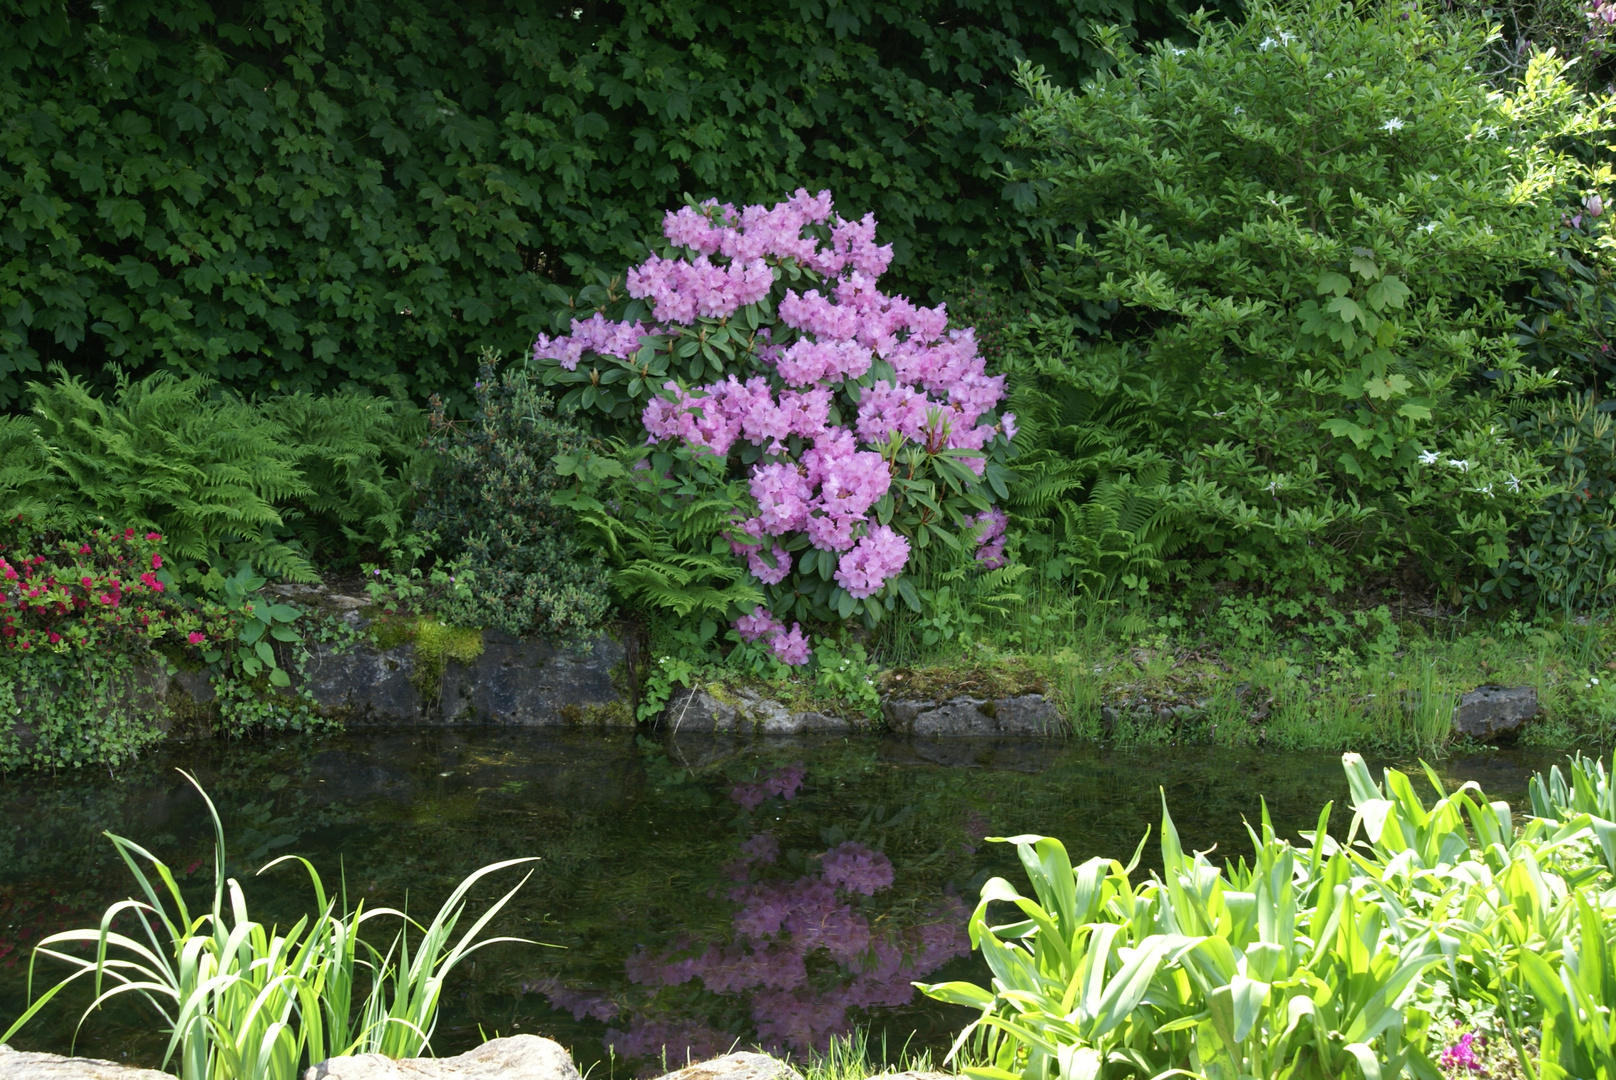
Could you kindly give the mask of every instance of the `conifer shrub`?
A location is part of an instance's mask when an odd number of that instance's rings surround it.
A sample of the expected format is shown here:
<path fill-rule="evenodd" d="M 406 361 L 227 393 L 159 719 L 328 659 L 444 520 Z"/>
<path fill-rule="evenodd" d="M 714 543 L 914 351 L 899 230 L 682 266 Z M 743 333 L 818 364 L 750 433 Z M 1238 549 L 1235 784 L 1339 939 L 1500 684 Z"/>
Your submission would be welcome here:
<path fill-rule="evenodd" d="M 441 462 L 423 489 L 414 527 L 433 536 L 440 556 L 453 562 L 460 589 L 448 591 L 439 603 L 439 614 L 453 625 L 498 628 L 517 635 L 534 634 L 576 642 L 601 624 L 611 610 L 606 574 L 599 552 L 589 551 L 581 541 L 570 510 L 555 501 L 570 482 L 557 471 L 556 457 L 587 450 L 592 440 L 576 425 L 558 417 L 539 384 L 520 368 L 499 368 L 497 354 L 485 352 L 475 387 L 477 410 L 468 421 L 451 421 L 441 398 L 433 398 L 428 443 Z"/>

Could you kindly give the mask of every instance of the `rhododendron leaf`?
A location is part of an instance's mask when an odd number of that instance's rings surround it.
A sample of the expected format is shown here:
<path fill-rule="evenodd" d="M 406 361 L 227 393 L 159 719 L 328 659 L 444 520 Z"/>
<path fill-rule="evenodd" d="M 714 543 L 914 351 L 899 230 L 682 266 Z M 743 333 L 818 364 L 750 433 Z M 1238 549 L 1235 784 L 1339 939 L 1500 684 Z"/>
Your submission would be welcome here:
<path fill-rule="evenodd" d="M 266 623 L 255 619 L 247 622 L 241 630 L 241 640 L 246 643 L 252 644 L 262 637 L 266 629 Z"/>
<path fill-rule="evenodd" d="M 280 622 L 289 622 L 294 621 L 302 615 L 298 608 L 289 605 L 277 604 L 269 607 L 266 613 L 274 620 Z"/>
<path fill-rule="evenodd" d="M 271 636 L 280 641 L 287 642 L 296 642 L 300 640 L 300 635 L 294 630 L 285 626 L 274 626 L 270 632 Z"/>

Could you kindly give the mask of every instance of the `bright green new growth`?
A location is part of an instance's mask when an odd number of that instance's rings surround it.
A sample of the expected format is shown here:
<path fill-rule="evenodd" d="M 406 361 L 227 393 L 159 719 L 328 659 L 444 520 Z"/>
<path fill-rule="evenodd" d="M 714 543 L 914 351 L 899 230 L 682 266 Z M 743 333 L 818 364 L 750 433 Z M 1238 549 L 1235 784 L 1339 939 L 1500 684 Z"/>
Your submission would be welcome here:
<path fill-rule="evenodd" d="M 1544 467 L 1511 430 L 1511 408 L 1556 384 L 1549 367 L 1524 364 L 1515 335 L 1522 288 L 1579 241 L 1561 226 L 1585 193 L 1611 183 L 1608 169 L 1584 167 L 1568 148 L 1608 143 L 1612 101 L 1581 98 L 1553 55 L 1537 55 L 1519 85 L 1496 92 L 1472 68 L 1489 43 L 1487 27 L 1472 19 L 1433 16 L 1427 8 L 1306 0 L 1284 8 L 1258 7 L 1241 26 L 1193 19 L 1196 44 L 1133 50 L 1106 34 L 1116 64 L 1075 91 L 1028 67 L 1024 138 L 1061 246 L 1037 282 L 1048 308 L 1066 313 L 1010 334 L 1007 365 L 1033 412 L 1021 497 L 1027 512 L 1053 518 L 1052 553 L 1079 582 L 1137 587 L 1166 578 L 1166 560 L 1188 541 L 1227 579 L 1261 581 L 1283 590 L 1340 590 L 1364 573 L 1390 572 L 1412 559 L 1431 581 L 1477 585 L 1507 558 L 1512 532 L 1542 501 Z M 1099 505 L 1095 514 L 1047 513 L 1060 501 Z"/>
<path fill-rule="evenodd" d="M 0 1037 L 3 1044 L 63 989 L 83 977 L 92 976 L 95 998 L 79 1021 L 119 994 L 134 993 L 157 1010 L 170 1036 L 163 1066 L 178 1056 L 180 1080 L 296 1080 L 306 1066 L 343 1054 L 380 1053 L 396 1058 L 420 1055 L 431 1039 L 445 977 L 462 959 L 488 944 L 525 940 L 501 937 L 476 940 L 527 879 L 502 895 L 451 945 L 472 886 L 491 873 L 535 859 L 513 859 L 487 865 L 463 880 L 425 928 L 391 907 L 338 913 L 337 897 L 328 898 L 318 873 L 306 859 L 284 855 L 257 871 L 261 873 L 294 858 L 309 872 L 317 915 L 300 919 L 284 933 L 250 919 L 240 883 L 226 878 L 223 825 L 213 804 L 192 775 L 183 774 L 203 797 L 215 829 L 214 892 L 210 911 L 191 912 L 169 867 L 143 847 L 108 832 L 145 898 L 124 900 L 107 908 L 98 929 L 73 930 L 48 936 L 36 947 L 30 970 L 41 954 L 71 964 L 78 970 L 47 990 Z M 405 924 L 383 954 L 359 936 L 364 923 L 383 917 L 397 917 Z M 111 924 L 125 911 L 138 919 L 144 940 L 114 931 Z M 60 951 L 57 945 L 94 945 L 94 959 Z M 407 930 L 412 925 L 421 933 L 412 954 Z M 365 980 L 370 991 L 356 998 Z"/>
<path fill-rule="evenodd" d="M 1534 805 L 1551 812 L 1515 827 L 1508 803 L 1488 802 L 1473 782 L 1450 794 L 1427 768 L 1437 799 L 1428 807 L 1405 775 L 1389 768 L 1378 785 L 1358 755 L 1343 757 L 1355 813 L 1345 843 L 1328 835 L 1329 805 L 1303 848 L 1277 838 L 1264 808 L 1260 831 L 1250 828 L 1255 858 L 1217 868 L 1201 853 L 1185 855 L 1164 802 L 1161 842 L 1162 874 L 1137 885 L 1130 880 L 1140 852 L 1127 865 L 1098 857 L 1073 868 L 1060 841 L 1038 836 L 1012 837 L 1035 892 L 1027 898 L 1001 877 L 988 881 L 968 929 L 995 976 L 990 990 L 960 981 L 921 987 L 930 997 L 982 1010 L 954 1046 L 972 1045 L 985 1063 L 964 1068 L 976 1080 L 1088 1080 L 1116 1076 L 1162 1077 L 1177 1071 L 1214 1080 L 1360 1076 L 1365 1080 L 1438 1077 L 1440 1002 L 1454 997 L 1495 1006 L 1528 1078 L 1616 1077 L 1610 1015 L 1616 999 L 1609 954 L 1616 941 L 1612 874 L 1591 856 L 1598 818 L 1553 800 L 1572 791 L 1556 772 L 1533 783 Z M 1023 917 L 1011 923 L 989 921 L 992 904 L 1013 904 Z M 1539 1054 L 1529 1054 L 1521 1032 L 1531 1025 L 1542 1031 Z M 1575 786 L 1592 798 L 1598 780 Z M 1579 762 L 1576 775 L 1603 778 Z"/>

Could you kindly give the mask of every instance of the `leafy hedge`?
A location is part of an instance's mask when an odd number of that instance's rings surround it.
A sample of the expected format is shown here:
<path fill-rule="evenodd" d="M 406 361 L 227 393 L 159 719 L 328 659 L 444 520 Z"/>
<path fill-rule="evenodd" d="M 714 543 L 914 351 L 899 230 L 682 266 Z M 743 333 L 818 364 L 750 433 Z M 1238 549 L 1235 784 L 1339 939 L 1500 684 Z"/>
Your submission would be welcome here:
<path fill-rule="evenodd" d="M 1091 22 L 1156 37 L 1175 26 L 1161 0 L 900 0 L 778 0 L 735 7 L 690 0 L 448 2 L 135 0 L 109 6 L 11 0 L 0 16 L 0 409 L 18 401 L 26 378 L 54 360 L 87 375 L 113 360 L 138 374 L 161 366 L 209 375 L 241 390 L 313 390 L 394 382 L 417 397 L 471 381 L 478 347 L 525 348 L 538 330 L 565 327 L 567 290 L 643 255 L 640 240 L 685 193 L 737 202 L 775 199 L 799 186 L 832 189 L 855 216 L 873 209 L 886 224 L 902 286 L 922 295 L 976 259 L 1000 265 L 1029 235 L 1030 188 L 998 179 L 1016 98 L 1014 64 L 1026 56 L 1068 82 L 1088 71 Z"/>

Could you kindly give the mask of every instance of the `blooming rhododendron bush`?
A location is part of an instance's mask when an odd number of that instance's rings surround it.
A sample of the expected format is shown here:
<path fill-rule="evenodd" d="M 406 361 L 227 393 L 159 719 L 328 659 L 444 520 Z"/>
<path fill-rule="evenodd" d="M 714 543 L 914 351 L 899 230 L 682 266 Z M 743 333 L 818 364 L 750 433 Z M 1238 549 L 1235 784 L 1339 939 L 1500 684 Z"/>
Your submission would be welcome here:
<path fill-rule="evenodd" d="M 861 618 L 871 627 L 900 600 L 919 610 L 912 576 L 939 552 L 951 560 L 980 553 L 983 566 L 1003 565 L 1002 522 L 992 503 L 1006 494 L 1014 416 L 1000 411 L 1005 377 L 988 373 L 970 328 L 951 327 L 944 307 L 926 308 L 879 289 L 892 247 L 877 244 L 874 216 L 849 221 L 836 214 L 829 193 L 800 192 L 775 206 L 690 205 L 666 216 L 662 249 L 626 274 L 627 297 L 605 297 L 616 313 L 574 320 L 570 335 L 538 338 L 532 358 L 547 383 L 563 391 L 560 404 L 587 417 L 598 432 L 645 446 L 626 485 L 686 484 L 673 506 L 710 509 L 714 494 L 728 501 L 711 541 L 743 564 L 756 604 L 737 600 L 728 612 L 743 640 L 767 642 L 777 658 L 792 665 L 808 662 L 809 648 L 801 623 Z"/>

